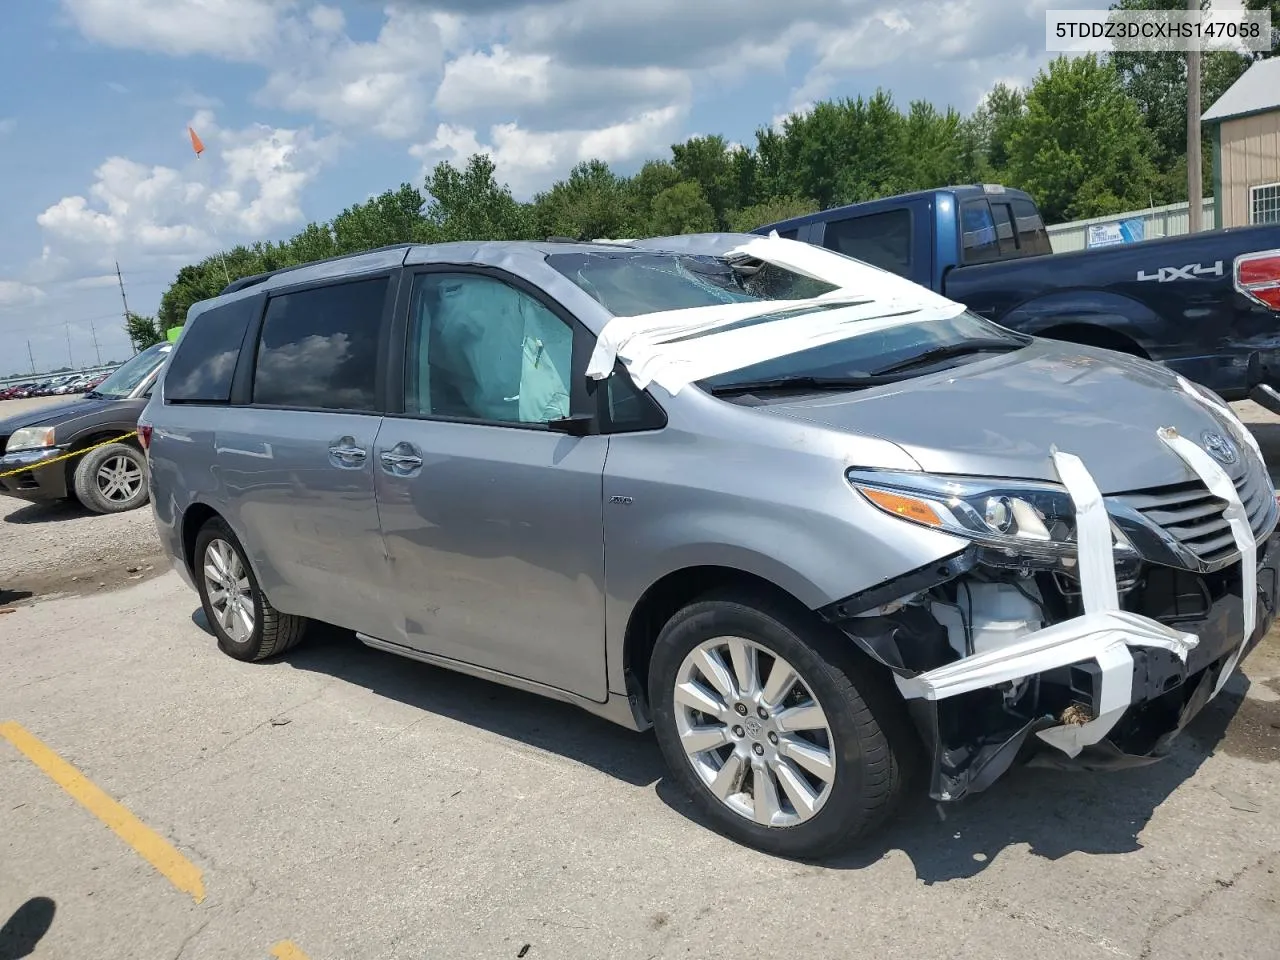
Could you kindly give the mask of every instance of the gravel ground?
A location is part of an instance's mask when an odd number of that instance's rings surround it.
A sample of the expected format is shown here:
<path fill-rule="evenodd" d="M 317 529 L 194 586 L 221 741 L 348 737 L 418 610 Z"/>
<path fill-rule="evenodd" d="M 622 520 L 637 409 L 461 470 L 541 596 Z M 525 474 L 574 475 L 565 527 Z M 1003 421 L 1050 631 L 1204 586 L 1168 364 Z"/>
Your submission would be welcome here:
<path fill-rule="evenodd" d="M 0 607 L 108 590 L 164 572 L 169 567 L 161 554 L 149 506 L 124 514 L 96 515 L 74 503 L 36 504 L 0 496 Z M 66 402 L 66 397 L 0 401 L 0 421 L 31 410 Z"/>

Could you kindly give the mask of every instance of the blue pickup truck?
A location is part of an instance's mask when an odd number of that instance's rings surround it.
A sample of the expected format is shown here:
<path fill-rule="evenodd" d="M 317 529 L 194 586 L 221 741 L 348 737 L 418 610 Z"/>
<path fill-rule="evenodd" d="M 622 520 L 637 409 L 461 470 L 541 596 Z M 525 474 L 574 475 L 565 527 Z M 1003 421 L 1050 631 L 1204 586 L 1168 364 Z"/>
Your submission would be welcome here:
<path fill-rule="evenodd" d="M 934 189 L 836 208 L 756 228 L 755 234 L 777 234 L 828 248 L 905 276 L 1006 327 L 1039 336 L 1113 349 L 1159 361 L 1232 401 L 1249 397 L 1280 414 L 1280 253 L 1280 224 L 1220 230 L 1054 255 L 1039 211 L 1029 194 L 997 185 L 968 185 Z"/>

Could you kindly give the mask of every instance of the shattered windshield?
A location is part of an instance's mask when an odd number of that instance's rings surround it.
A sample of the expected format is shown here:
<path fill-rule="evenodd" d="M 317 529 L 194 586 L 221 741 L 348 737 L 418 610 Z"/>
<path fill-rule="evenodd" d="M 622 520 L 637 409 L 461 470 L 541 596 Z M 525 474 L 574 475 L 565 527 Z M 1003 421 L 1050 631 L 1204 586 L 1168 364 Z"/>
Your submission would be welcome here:
<path fill-rule="evenodd" d="M 725 260 L 714 257 L 627 251 L 613 253 L 554 254 L 547 257 L 548 264 L 572 281 L 615 316 L 632 316 L 660 311 L 705 307 L 728 303 L 811 298 L 836 289 L 834 285 L 811 279 L 772 265 L 742 269 L 731 268 Z"/>

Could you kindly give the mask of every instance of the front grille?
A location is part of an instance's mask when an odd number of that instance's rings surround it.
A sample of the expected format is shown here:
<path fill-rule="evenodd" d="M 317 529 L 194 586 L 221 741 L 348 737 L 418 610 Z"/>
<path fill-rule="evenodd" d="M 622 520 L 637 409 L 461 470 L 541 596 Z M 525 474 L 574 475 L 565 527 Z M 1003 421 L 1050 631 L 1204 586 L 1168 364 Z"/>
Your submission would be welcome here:
<path fill-rule="evenodd" d="M 1223 516 L 1226 502 L 1211 494 L 1200 480 L 1133 492 L 1112 498 L 1138 511 L 1151 523 L 1161 528 L 1205 563 L 1214 564 L 1234 558 L 1237 552 L 1229 524 Z M 1258 539 L 1274 525 L 1277 508 L 1275 490 L 1267 472 L 1252 456 L 1244 455 L 1238 464 L 1227 471 L 1246 510 L 1252 530 Z"/>

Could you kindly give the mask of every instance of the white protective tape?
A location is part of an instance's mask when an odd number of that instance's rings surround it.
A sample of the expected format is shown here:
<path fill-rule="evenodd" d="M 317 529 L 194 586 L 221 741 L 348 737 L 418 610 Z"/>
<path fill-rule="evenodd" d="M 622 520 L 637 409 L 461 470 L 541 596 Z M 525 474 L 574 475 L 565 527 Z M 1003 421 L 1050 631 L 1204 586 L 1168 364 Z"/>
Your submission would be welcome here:
<path fill-rule="evenodd" d="M 1243 442 L 1253 450 L 1259 461 L 1265 465 L 1265 459 L 1255 436 L 1231 408 L 1179 374 L 1176 379 L 1181 388 L 1204 406 L 1217 413 L 1225 420 L 1238 442 Z"/>
<path fill-rule="evenodd" d="M 1095 661 L 1100 669 L 1096 716 L 1083 724 L 1065 724 L 1036 732 L 1041 739 L 1072 757 L 1106 737 L 1132 702 L 1133 661 L 1129 645 L 1167 649 L 1185 664 L 1190 650 L 1198 644 L 1197 637 L 1120 608 L 1114 568 L 1113 533 L 1103 497 L 1084 463 L 1076 456 L 1053 450 L 1050 456 L 1076 510 L 1078 564 L 1084 615 L 1038 630 L 1012 645 L 965 658 L 914 678 L 894 678 L 906 698 L 941 699 L 1019 679 L 1087 660 Z"/>
<path fill-rule="evenodd" d="M 761 260 L 836 286 L 836 290 L 812 298 L 723 304 L 612 318 L 601 331 L 587 367 L 587 376 L 601 380 L 611 375 L 619 358 L 640 389 L 655 382 L 673 395 L 691 382 L 829 343 L 908 324 L 956 317 L 967 308 L 887 271 L 800 242 L 773 237 L 759 238 L 729 252 L 725 257 Z M 780 313 L 777 319 L 716 332 L 718 328 Z"/>
<path fill-rule="evenodd" d="M 1256 626 L 1257 586 L 1257 544 L 1245 509 L 1233 482 L 1219 465 L 1194 443 L 1178 434 L 1175 429 L 1167 427 L 1158 431 L 1159 438 L 1198 475 L 1213 495 L 1227 502 L 1222 516 L 1227 520 L 1240 556 L 1241 567 L 1244 634 L 1240 644 L 1230 659 L 1224 666 L 1215 685 L 1212 696 L 1216 696 L 1233 673 Z"/>

